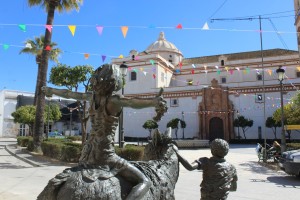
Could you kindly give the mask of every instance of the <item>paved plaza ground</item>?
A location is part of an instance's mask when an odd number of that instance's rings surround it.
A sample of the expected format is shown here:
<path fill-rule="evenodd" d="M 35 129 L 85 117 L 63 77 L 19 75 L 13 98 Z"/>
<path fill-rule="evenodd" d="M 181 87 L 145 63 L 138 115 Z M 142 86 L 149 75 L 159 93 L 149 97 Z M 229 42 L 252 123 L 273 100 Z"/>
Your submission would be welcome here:
<path fill-rule="evenodd" d="M 1 185 L 0 190 L 0 200 L 31 200 L 36 199 L 37 195 L 43 190 L 49 180 L 68 166 L 64 163 L 55 162 L 51 162 L 29 154 L 21 153 L 18 149 L 8 144 L 16 144 L 16 139 L 0 138 L 0 180 Z M 227 160 L 236 166 L 239 178 L 237 191 L 229 194 L 229 200 L 264 200 L 268 199 L 277 200 L 298 200 L 300 193 L 300 179 L 293 176 L 286 175 L 284 172 L 271 170 L 258 164 L 254 145 L 231 145 L 231 148 Z M 191 172 L 186 170 L 183 166 L 180 166 L 180 172 L 179 179 L 176 185 L 175 194 L 176 200 L 200 200 L 200 183 L 202 179 L 202 172 L 197 170 Z M 192 161 L 199 157 L 207 156 L 211 155 L 209 149 L 204 149 L 186 150 L 180 149 L 181 154 L 185 156 L 187 160 Z M 17 157 L 13 155 L 11 154 L 17 154 Z"/>

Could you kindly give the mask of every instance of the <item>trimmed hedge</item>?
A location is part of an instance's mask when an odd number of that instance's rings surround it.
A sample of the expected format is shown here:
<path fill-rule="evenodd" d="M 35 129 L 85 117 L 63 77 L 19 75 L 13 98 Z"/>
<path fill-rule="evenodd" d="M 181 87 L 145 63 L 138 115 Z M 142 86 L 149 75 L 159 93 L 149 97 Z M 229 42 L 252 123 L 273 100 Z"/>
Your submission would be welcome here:
<path fill-rule="evenodd" d="M 27 147 L 29 142 L 29 140 L 33 140 L 33 138 L 29 136 L 21 136 L 17 137 L 17 144 L 22 147 Z"/>
<path fill-rule="evenodd" d="M 41 145 L 43 155 L 52 158 L 63 161 L 70 162 L 78 162 L 81 154 L 82 149 L 82 145 L 78 143 L 73 143 L 71 139 L 74 139 L 69 137 L 64 139 L 58 138 L 49 138 L 43 141 Z M 143 159 L 144 150 L 144 146 L 127 145 L 123 148 L 115 147 L 116 154 L 125 159 L 131 161 L 138 161 Z M 18 137 L 17 140 L 19 146 L 27 147 L 27 150 L 32 151 L 34 150 L 33 141 L 33 137 Z"/>
<path fill-rule="evenodd" d="M 144 147 L 143 146 L 127 145 L 123 148 L 115 147 L 116 153 L 116 154 L 125 159 L 129 161 L 139 161 L 143 159 L 144 149 Z"/>

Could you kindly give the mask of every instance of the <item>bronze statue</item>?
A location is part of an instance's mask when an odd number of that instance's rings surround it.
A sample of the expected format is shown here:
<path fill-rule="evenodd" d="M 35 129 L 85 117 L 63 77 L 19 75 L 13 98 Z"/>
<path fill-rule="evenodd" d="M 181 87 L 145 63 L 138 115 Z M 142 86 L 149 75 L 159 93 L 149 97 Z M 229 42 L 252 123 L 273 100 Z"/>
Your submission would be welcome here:
<path fill-rule="evenodd" d="M 118 123 L 119 116 L 123 107 L 129 107 L 139 109 L 149 107 L 155 107 L 157 114 L 154 120 L 160 120 L 161 116 L 166 112 L 167 108 L 166 103 L 161 96 L 162 90 L 160 91 L 158 96 L 154 98 L 127 98 L 115 93 L 123 87 L 124 83 L 118 65 L 105 64 L 96 70 L 91 80 L 92 92 L 86 93 L 73 92 L 65 89 L 56 89 L 44 86 L 43 90 L 48 97 L 54 94 L 66 98 L 71 98 L 79 100 L 88 100 L 90 104 L 89 114 L 92 127 L 89 138 L 86 142 L 82 151 L 78 166 L 70 169 L 66 169 L 63 173 L 57 175 L 54 179 L 50 180 L 48 185 L 37 199 L 64 199 L 64 193 L 67 194 L 68 192 L 73 195 L 73 199 L 121 199 L 121 191 L 116 191 L 112 190 L 106 198 L 100 198 L 95 195 L 91 197 L 97 188 L 96 182 L 100 180 L 105 180 L 110 181 L 110 178 L 117 176 L 126 181 L 132 184 L 131 190 L 126 196 L 126 200 L 132 200 L 143 199 L 151 186 L 151 183 L 147 177 L 131 163 L 121 158 L 115 153 L 114 146 L 114 137 Z M 86 183 L 93 183 L 85 188 L 75 188 L 81 184 L 73 182 L 80 180 Z M 64 192 L 60 192 L 57 190 L 64 190 Z M 77 191 L 78 194 L 71 191 Z M 57 197 L 61 195 L 62 198 Z M 101 193 L 102 191 L 96 191 Z"/>
<path fill-rule="evenodd" d="M 174 147 L 180 162 L 189 171 L 197 169 L 199 170 L 202 169 L 203 171 L 203 179 L 201 185 L 201 200 L 223 200 L 227 199 L 229 191 L 236 191 L 237 187 L 237 175 L 236 168 L 231 164 L 227 162 L 224 158 L 227 154 L 229 150 L 229 145 L 225 140 L 221 139 L 215 139 L 211 144 L 211 149 L 212 157 L 208 158 L 207 157 L 203 157 L 196 160 L 190 164 L 186 159 L 181 156 L 176 147 Z"/>

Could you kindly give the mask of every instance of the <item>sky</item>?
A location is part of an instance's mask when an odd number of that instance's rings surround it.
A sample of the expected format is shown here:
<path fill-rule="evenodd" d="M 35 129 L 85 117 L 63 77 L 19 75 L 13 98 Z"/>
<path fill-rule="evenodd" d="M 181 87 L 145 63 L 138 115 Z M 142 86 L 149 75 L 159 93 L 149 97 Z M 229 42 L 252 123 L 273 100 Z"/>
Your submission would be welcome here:
<path fill-rule="evenodd" d="M 262 49 L 272 49 L 277 48 L 297 50 L 296 29 L 294 25 L 294 0 L 253 0 L 249 1 L 243 0 L 157 0 L 146 1 L 142 0 L 129 0 L 125 1 L 117 0 L 85 0 L 79 11 L 56 13 L 52 30 L 52 42 L 56 42 L 63 53 L 59 58 L 59 62 L 73 67 L 77 65 L 92 65 L 95 69 L 105 63 L 110 63 L 112 59 L 121 55 L 128 56 L 130 51 L 134 49 L 140 52 L 146 50 L 149 45 L 158 39 L 159 33 L 163 31 L 167 40 L 173 43 L 183 54 L 187 58 L 225 54 L 260 50 L 259 16 L 261 16 L 262 40 Z M 28 7 L 28 0 L 11 0 L 1 2 L 0 13 L 0 90 L 4 89 L 31 92 L 35 90 L 37 71 L 37 66 L 34 55 L 19 54 L 20 50 L 25 47 L 25 41 L 44 34 L 47 14 L 44 9 L 38 6 L 34 7 Z M 121 30 L 121 26 L 127 26 L 128 30 L 125 38 Z M 68 26 L 77 26 L 73 36 Z M 57 64 L 49 61 L 48 71 Z M 103 27 L 102 32 L 97 31 L 97 26 Z M 20 25 L 26 25 L 25 31 L 21 30 Z M 87 52 L 88 58 L 84 57 Z M 176 28 L 180 25 L 182 29 Z"/>

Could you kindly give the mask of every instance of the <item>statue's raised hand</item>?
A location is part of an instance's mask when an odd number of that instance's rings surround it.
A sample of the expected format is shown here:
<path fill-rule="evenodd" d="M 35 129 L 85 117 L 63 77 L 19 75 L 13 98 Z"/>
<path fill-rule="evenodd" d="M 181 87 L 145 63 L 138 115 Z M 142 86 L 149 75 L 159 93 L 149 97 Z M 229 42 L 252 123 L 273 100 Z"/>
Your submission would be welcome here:
<path fill-rule="evenodd" d="M 50 87 L 44 86 L 43 85 L 41 89 L 47 97 L 52 97 L 53 94 Z"/>
<path fill-rule="evenodd" d="M 167 113 L 167 109 L 168 109 L 166 101 L 164 100 L 162 96 L 163 90 L 163 88 L 161 88 L 158 94 L 155 99 L 157 101 L 157 105 L 155 106 L 155 110 L 157 114 L 153 119 L 155 121 L 160 121 L 162 116 L 163 116 L 166 111 Z"/>

